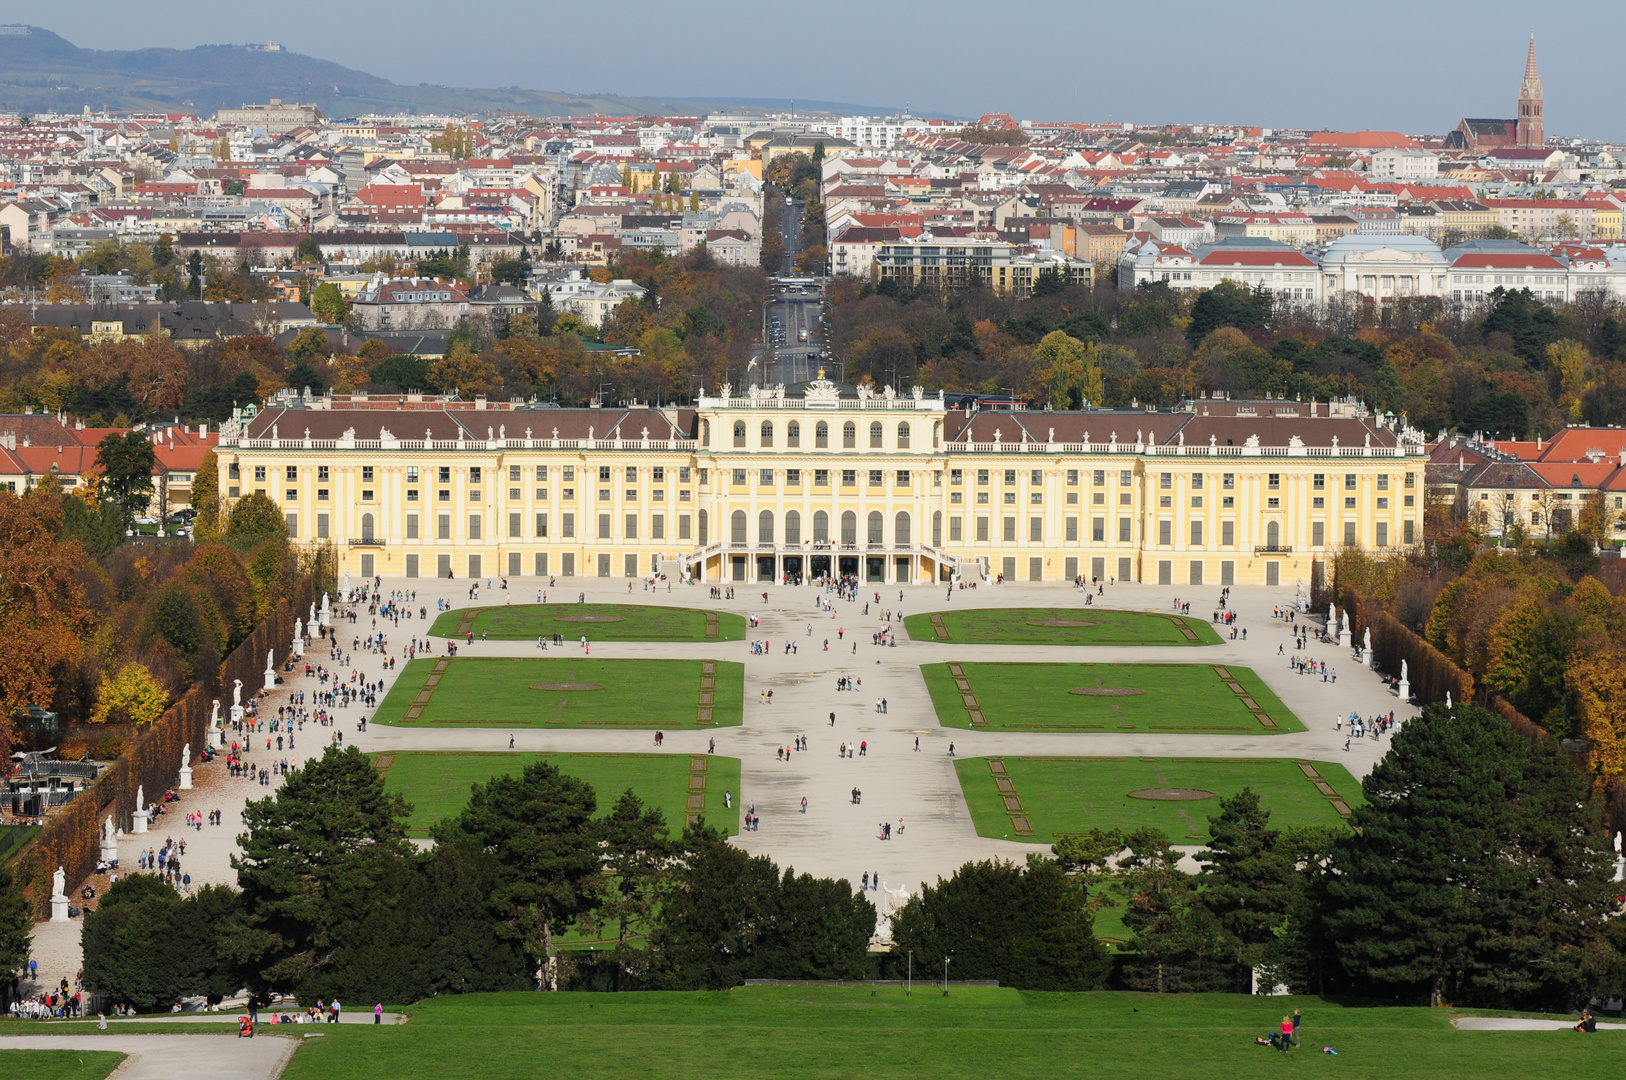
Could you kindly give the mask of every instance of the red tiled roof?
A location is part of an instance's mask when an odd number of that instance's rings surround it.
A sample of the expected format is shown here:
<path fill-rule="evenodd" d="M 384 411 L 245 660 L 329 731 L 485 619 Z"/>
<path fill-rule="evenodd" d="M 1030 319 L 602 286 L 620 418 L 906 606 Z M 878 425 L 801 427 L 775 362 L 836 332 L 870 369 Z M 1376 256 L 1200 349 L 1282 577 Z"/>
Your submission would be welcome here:
<path fill-rule="evenodd" d="M 1307 257 L 1295 251 L 1259 251 L 1218 249 L 1210 252 L 1200 260 L 1200 265 L 1228 265 L 1270 267 L 1313 268 L 1317 265 Z"/>
<path fill-rule="evenodd" d="M 1451 263 L 1453 269 L 1512 269 L 1565 270 L 1563 264 L 1550 256 L 1538 253 L 1524 254 L 1511 254 L 1477 253 L 1469 252 L 1460 256 Z"/>

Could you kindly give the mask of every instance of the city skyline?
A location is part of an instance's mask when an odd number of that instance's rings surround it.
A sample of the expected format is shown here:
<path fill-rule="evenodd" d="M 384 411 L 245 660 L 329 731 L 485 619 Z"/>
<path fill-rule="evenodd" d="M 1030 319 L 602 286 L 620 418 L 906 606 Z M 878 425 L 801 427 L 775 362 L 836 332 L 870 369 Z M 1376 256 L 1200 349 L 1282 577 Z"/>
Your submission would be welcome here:
<path fill-rule="evenodd" d="M 536 41 L 536 47 L 499 54 L 482 35 L 427 33 L 436 9 L 406 0 L 388 27 L 359 11 L 321 9 L 322 19 L 302 20 L 181 1 L 175 18 L 149 23 L 104 0 L 82 0 L 45 13 L 0 5 L 0 19 L 38 24 L 86 48 L 123 49 L 268 41 L 405 84 L 421 82 L 689 99 L 730 98 L 822 100 L 885 108 L 909 105 L 915 113 L 972 116 L 994 111 L 1034 120 L 1248 125 L 1305 129 L 1394 129 L 1414 134 L 1445 133 L 1463 116 L 1500 116 L 1513 111 L 1529 33 L 1534 32 L 1543 61 L 1548 137 L 1626 141 L 1626 120 L 1609 107 L 1607 44 L 1626 24 L 1618 10 L 1589 4 L 1532 19 L 1530 11 L 1503 3 L 1437 6 L 1423 15 L 1394 3 L 1374 4 L 1353 29 L 1337 14 L 1259 2 L 1247 18 L 1190 9 L 1162 39 L 1138 25 L 1132 13 L 1103 7 L 1040 9 L 1027 25 L 1047 27 L 1042 35 L 1020 27 L 992 35 L 1002 47 L 973 66 L 943 64 L 973 7 L 957 0 L 935 9 L 928 23 L 910 9 L 876 12 L 841 0 L 825 5 L 809 37 L 800 13 L 769 12 L 727 0 L 679 23 L 645 0 L 625 4 L 633 31 L 606 56 L 575 44 L 599 35 L 597 17 L 576 10 L 503 12 L 509 40 Z M 614 61 L 618 49 L 636 52 L 636 64 Z M 694 63 L 704 55 L 727 56 L 727 63 Z M 902 43 L 882 63 L 885 41 Z M 1236 78 L 1238 60 L 1247 60 L 1245 78 Z M 295 12 L 319 9 L 296 1 Z M 1205 42 L 1203 52 L 1182 43 Z"/>

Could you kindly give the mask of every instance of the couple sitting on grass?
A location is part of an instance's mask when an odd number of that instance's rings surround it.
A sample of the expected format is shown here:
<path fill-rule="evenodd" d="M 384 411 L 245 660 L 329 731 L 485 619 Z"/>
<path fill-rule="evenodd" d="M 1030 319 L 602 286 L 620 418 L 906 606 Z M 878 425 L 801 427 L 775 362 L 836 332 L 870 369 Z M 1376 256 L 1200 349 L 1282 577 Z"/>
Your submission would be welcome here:
<path fill-rule="evenodd" d="M 1293 1047 L 1299 1045 L 1298 1029 L 1302 1022 L 1301 1012 L 1296 1009 L 1292 1016 L 1283 1016 L 1279 1032 L 1273 1032 L 1266 1036 L 1256 1037 L 1255 1045 L 1272 1047 L 1283 1053 Z"/>

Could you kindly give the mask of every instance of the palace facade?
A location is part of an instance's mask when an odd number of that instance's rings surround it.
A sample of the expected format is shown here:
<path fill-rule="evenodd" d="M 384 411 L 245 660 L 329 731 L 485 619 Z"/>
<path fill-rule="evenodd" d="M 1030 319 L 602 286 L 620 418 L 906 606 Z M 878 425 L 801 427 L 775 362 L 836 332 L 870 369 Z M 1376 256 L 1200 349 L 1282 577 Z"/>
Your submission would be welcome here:
<path fill-rule="evenodd" d="M 1349 546 L 1378 551 L 1414 544 L 1422 537 L 1424 447 L 1421 434 L 1352 402 L 1194 400 L 1175 410 L 1133 409 L 1051 412 L 948 408 L 941 395 L 872 393 L 829 382 L 700 397 L 697 407 L 568 408 L 419 396 L 282 398 L 223 426 L 219 456 L 224 503 L 261 491 L 281 506 L 295 542 L 334 545 L 341 568 L 366 577 L 636 577 L 659 573 L 735 584 L 847 574 L 866 582 L 917 583 L 965 578 L 1067 583 L 1078 577 L 1184 584 L 1280 584 L 1309 579 L 1311 564 Z"/>

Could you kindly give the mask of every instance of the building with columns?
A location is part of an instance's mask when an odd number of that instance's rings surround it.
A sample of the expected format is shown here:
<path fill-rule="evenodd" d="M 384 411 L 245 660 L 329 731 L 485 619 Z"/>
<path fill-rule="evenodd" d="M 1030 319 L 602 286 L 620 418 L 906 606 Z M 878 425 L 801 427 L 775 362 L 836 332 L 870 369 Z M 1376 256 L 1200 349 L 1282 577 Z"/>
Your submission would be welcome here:
<path fill-rule="evenodd" d="M 296 543 L 334 545 L 340 568 L 365 577 L 637 577 L 660 573 L 712 582 L 771 582 L 841 575 L 867 582 L 914 583 L 988 577 L 1062 583 L 1081 577 L 1185 584 L 1282 583 L 1310 577 L 1311 563 L 1349 546 L 1384 551 L 1421 541 L 1423 436 L 1354 402 L 1194 400 L 1177 409 L 1098 409 L 1070 412 L 949 409 L 941 394 L 880 392 L 830 383 L 822 375 L 804 385 L 702 395 L 696 407 L 557 409 L 516 402 L 461 401 L 430 396 L 297 398 L 289 394 L 222 427 L 219 484 L 226 505 L 259 491 L 280 505 Z"/>

